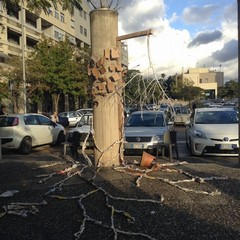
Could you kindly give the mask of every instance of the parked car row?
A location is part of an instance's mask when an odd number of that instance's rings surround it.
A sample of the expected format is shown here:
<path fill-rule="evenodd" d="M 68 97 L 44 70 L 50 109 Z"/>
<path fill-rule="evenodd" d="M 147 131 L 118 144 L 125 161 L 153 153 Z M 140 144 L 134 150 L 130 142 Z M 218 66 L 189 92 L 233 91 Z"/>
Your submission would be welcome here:
<path fill-rule="evenodd" d="M 11 149 L 17 149 L 24 154 L 30 153 L 33 147 L 49 144 L 59 144 L 67 139 L 69 141 L 74 141 L 73 137 L 75 132 L 81 136 L 80 141 L 81 146 L 88 132 L 93 132 L 93 113 L 88 113 L 80 116 L 76 126 L 68 129 L 66 138 L 65 128 L 59 124 L 52 121 L 47 117 L 40 114 L 29 113 L 27 114 L 13 114 L 0 116 L 0 136 L 2 143 L 2 148 Z M 187 121 L 185 131 L 186 139 L 186 143 L 192 155 L 214 155 L 237 156 L 239 151 L 239 139 L 238 132 L 239 116 L 238 112 L 231 108 L 217 108 L 196 108 L 192 113 L 189 119 L 184 119 Z M 124 146 L 125 152 L 132 152 L 147 151 L 154 154 L 156 150 L 157 145 L 163 141 L 164 132 L 172 130 L 174 122 L 168 119 L 164 111 L 148 110 L 144 111 L 137 111 L 130 114 L 125 123 L 124 128 L 124 135 L 125 141 Z M 86 146 L 93 147 L 93 143 L 91 133 Z M 182 110 L 175 109 L 176 113 Z M 187 110 L 186 114 L 190 114 Z"/>
<path fill-rule="evenodd" d="M 236 110 L 229 108 L 197 108 L 191 115 L 187 109 L 184 109 L 183 113 L 186 114 L 186 118 L 178 122 L 186 124 L 186 143 L 189 148 L 190 153 L 193 155 L 217 155 L 234 156 L 238 155 L 239 148 L 238 139 L 238 127 L 239 117 Z M 162 142 L 164 133 L 172 129 L 174 122 L 169 120 L 164 112 L 164 111 L 154 111 L 137 111 L 130 114 L 125 123 L 124 129 L 125 139 L 124 149 L 126 153 L 134 152 L 147 151 L 151 153 L 155 153 L 157 144 Z M 69 132 L 70 136 L 76 131 L 82 134 L 85 133 L 85 135 L 90 131 L 93 119 L 92 114 L 86 114 L 74 129 L 73 127 Z M 176 112 L 179 109 L 175 109 Z"/>

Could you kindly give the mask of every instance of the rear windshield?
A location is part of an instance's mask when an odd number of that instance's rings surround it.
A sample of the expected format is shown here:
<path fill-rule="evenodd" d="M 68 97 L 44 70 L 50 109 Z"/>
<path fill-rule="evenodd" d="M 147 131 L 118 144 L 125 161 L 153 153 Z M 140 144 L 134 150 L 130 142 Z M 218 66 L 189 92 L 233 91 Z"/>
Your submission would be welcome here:
<path fill-rule="evenodd" d="M 13 126 L 13 123 L 15 119 L 15 117 L 1 116 L 0 117 L 0 127 L 4 127 Z"/>

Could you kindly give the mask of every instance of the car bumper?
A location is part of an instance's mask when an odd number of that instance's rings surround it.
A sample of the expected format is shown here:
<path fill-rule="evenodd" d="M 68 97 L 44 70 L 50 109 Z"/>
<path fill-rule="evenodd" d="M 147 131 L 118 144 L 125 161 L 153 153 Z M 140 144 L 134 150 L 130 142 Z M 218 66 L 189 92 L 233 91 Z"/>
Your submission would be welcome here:
<path fill-rule="evenodd" d="M 20 145 L 20 142 L 15 140 L 12 138 L 1 138 L 1 145 L 2 149 L 18 149 Z"/>
<path fill-rule="evenodd" d="M 222 156 L 238 156 L 239 151 L 239 147 L 238 142 L 239 141 L 225 142 L 214 141 L 207 139 L 194 138 L 191 143 L 192 153 L 195 155 L 203 155 Z"/>
<path fill-rule="evenodd" d="M 129 150 L 149 150 L 156 149 L 157 145 L 157 143 L 146 143 L 142 142 L 144 143 L 134 142 L 129 142 L 124 144 L 124 149 Z"/>

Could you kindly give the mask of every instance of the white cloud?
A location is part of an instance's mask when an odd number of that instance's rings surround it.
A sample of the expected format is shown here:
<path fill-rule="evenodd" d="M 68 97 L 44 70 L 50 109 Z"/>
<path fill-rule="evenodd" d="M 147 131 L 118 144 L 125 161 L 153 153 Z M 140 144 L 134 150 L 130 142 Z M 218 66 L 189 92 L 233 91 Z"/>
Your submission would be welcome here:
<path fill-rule="evenodd" d="M 224 53 L 223 49 L 226 43 L 237 38 L 237 19 L 233 17 L 229 14 L 230 10 L 237 9 L 232 6 L 227 6 L 223 15 L 219 14 L 219 6 L 215 5 L 200 6 L 199 11 L 204 13 L 204 22 L 203 15 L 200 16 L 196 7 L 186 9 L 182 9 L 184 16 L 186 22 L 191 21 L 199 24 L 196 26 L 201 30 L 197 33 L 217 33 L 222 32 L 222 37 L 214 41 L 209 40 L 201 44 L 197 44 L 191 48 L 187 48 L 192 39 L 192 34 L 185 24 L 181 29 L 176 29 L 170 26 L 172 22 L 180 21 L 180 16 L 173 12 L 170 19 L 166 19 L 166 9 L 162 0 L 152 0 L 150 5 L 147 0 L 133 0 L 119 11 L 119 35 L 122 35 L 145 30 L 153 29 L 153 34 L 149 39 L 149 43 L 147 37 L 134 38 L 125 42 L 128 46 L 129 56 L 129 68 L 139 65 L 138 69 L 146 73 L 152 66 L 157 74 L 165 73 L 168 76 L 173 75 L 189 68 L 200 67 L 210 67 L 222 65 L 222 70 L 224 70 L 226 78 L 237 79 L 237 74 L 236 59 L 221 63 L 212 57 L 219 56 Z M 226 17 L 219 24 L 211 25 L 205 25 L 203 22 L 209 23 L 221 18 L 219 17 Z M 229 48 L 232 52 L 235 48 Z M 215 9 L 218 12 L 214 15 Z M 202 20 L 202 24 L 199 28 L 199 26 Z"/>

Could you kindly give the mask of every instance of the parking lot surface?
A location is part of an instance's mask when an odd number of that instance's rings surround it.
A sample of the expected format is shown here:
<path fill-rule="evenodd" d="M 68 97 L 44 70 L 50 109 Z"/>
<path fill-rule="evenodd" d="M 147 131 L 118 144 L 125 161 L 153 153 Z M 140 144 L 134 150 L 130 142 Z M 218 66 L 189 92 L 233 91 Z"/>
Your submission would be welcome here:
<path fill-rule="evenodd" d="M 23 239 L 30 240 L 36 239 L 41 240 L 98 239 L 227 239 L 240 239 L 240 171 L 237 158 L 222 158 L 190 157 L 185 147 L 184 140 L 179 139 L 180 155 L 180 160 L 171 162 L 166 158 L 159 156 L 153 168 L 145 168 L 138 166 L 142 156 L 125 156 L 127 165 L 114 168 L 97 169 L 87 166 L 83 156 L 77 163 L 69 155 L 66 160 L 62 160 L 59 148 L 44 147 L 35 149 L 31 154 L 26 156 L 11 152 L 4 153 L 3 158 L 0 162 L 0 203 L 1 207 L 0 216 L 0 240 L 7 240 Z"/>

